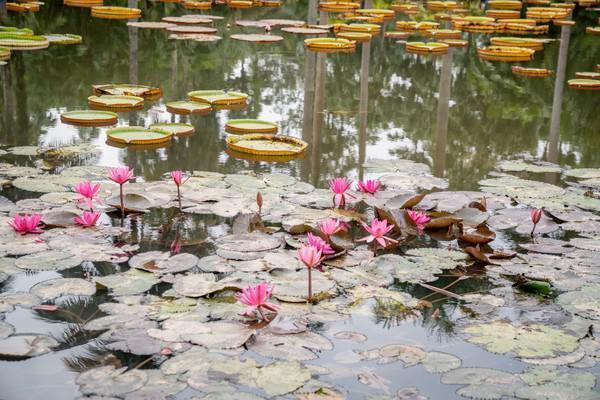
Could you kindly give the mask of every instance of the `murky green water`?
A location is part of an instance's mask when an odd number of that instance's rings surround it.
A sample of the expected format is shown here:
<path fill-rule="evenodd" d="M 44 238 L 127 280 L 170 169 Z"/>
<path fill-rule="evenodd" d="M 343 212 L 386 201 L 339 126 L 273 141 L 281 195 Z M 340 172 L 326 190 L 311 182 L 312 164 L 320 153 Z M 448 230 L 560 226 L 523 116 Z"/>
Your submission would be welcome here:
<path fill-rule="evenodd" d="M 277 9 L 268 8 L 232 11 L 217 5 L 211 13 L 226 18 L 215 23 L 224 39 L 212 44 L 170 40 L 164 31 L 126 27 L 125 22 L 90 18 L 88 9 L 64 7 L 58 2 L 48 2 L 38 14 L 10 17 L 11 24 L 43 32 L 82 34 L 85 43 L 32 52 L 15 52 L 8 65 L 0 67 L 2 82 L 0 128 L 0 145 L 53 147 L 76 143 L 91 143 L 101 148 L 99 155 L 73 162 L 102 166 L 129 165 L 146 181 L 156 180 L 172 169 L 233 173 L 249 170 L 259 173 L 283 172 L 322 188 L 330 177 L 345 175 L 355 178 L 368 176 L 362 165 L 367 159 L 409 159 L 429 165 L 436 176 L 448 179 L 450 190 L 476 190 L 501 159 L 529 156 L 571 167 L 600 167 L 598 93 L 555 89 L 580 71 L 592 71 L 600 54 L 598 38 L 582 32 L 598 18 L 596 13 L 577 8 L 577 25 L 562 37 L 566 74 L 541 79 L 512 76 L 509 64 L 485 62 L 477 58 L 476 49 L 488 37 L 469 33 L 469 48 L 453 50 L 443 57 L 424 57 L 407 54 L 402 46 L 380 35 L 368 44 L 358 45 L 355 54 L 317 54 L 306 51 L 301 37 L 283 32 L 284 41 L 273 44 L 253 44 L 227 39 L 230 33 L 261 31 L 255 28 L 237 28 L 234 19 L 307 18 L 307 2 L 296 2 Z M 390 398 L 402 387 L 415 387 L 431 399 L 458 399 L 457 386 L 440 384 L 439 375 L 429 373 L 420 365 L 404 368 L 401 363 L 379 365 L 373 361 L 357 361 L 355 350 L 366 351 L 392 342 L 413 345 L 460 356 L 463 367 L 485 367 L 521 373 L 528 365 L 510 356 L 494 354 L 459 337 L 455 324 L 466 315 L 459 302 L 448 298 L 423 311 L 418 318 L 406 320 L 382 314 L 373 299 L 346 320 L 313 327 L 333 341 L 334 351 L 323 352 L 314 364 L 329 368 L 334 374 L 322 378 L 346 392 L 349 399 Z M 97 306 L 112 299 L 104 293 L 90 298 L 67 298 L 60 306 L 70 314 L 18 309 L 5 315 L 5 321 L 15 326 L 18 333 L 43 332 L 62 338 L 58 351 L 23 361 L 0 361 L 0 399 L 70 399 L 78 395 L 74 379 L 81 370 L 100 365 L 138 366 L 146 357 L 105 350 L 92 333 L 79 330 L 80 322 L 102 316 Z M 119 125 L 149 125 L 156 122 L 191 122 L 197 130 L 193 136 L 176 138 L 168 147 L 152 150 L 122 150 L 106 144 L 106 128 L 81 128 L 59 122 L 61 111 L 86 108 L 93 84 L 124 82 L 158 86 L 165 93 L 160 100 L 145 103 L 145 109 L 120 114 Z M 234 158 L 226 151 L 224 125 L 230 118 L 259 118 L 279 123 L 283 134 L 299 137 L 310 143 L 304 158 L 278 164 Z M 204 116 L 175 116 L 166 111 L 165 102 L 185 99 L 187 92 L 200 89 L 227 89 L 249 93 L 249 106 L 239 111 L 217 111 Z M 169 227 L 176 210 L 160 209 L 126 221 L 133 231 L 122 240 L 140 244 L 140 251 L 167 250 L 174 237 Z M 210 239 L 226 233 L 233 220 L 212 215 L 195 215 L 186 222 L 184 251 L 202 257 L 215 252 Z M 0 287 L 1 292 L 28 291 L 34 284 L 58 277 L 84 278 L 91 274 L 106 275 L 128 269 L 127 264 L 96 263 L 58 272 L 22 273 L 12 277 Z M 500 285 L 498 278 L 490 279 L 484 274 L 476 274 L 451 288 L 456 293 L 486 293 Z M 142 3 L 144 20 L 158 20 L 164 16 L 189 13 L 176 4 Z M 552 42 L 527 65 L 557 70 L 560 43 Z M 505 320 L 515 321 L 524 313 L 528 321 L 547 320 L 546 315 L 536 316 L 536 305 L 525 311 L 506 307 Z M 512 248 L 528 239 L 510 232 L 498 233 L 494 248 Z M 358 331 L 369 338 L 360 344 L 333 338 L 338 331 Z M 396 285 L 418 299 L 432 293 L 416 285 Z M 31 193 L 8 188 L 3 194 L 14 201 L 36 196 Z M 419 238 L 406 248 L 449 245 L 429 238 Z M 10 156 L 3 160 L 19 165 L 34 165 L 34 159 Z M 356 376 L 379 376 L 378 381 L 365 386 Z M 447 274 L 434 283 L 440 288 L 455 279 Z M 158 356 L 143 368 L 156 367 L 167 358 Z M 199 394 L 188 388 L 176 398 L 190 398 Z M 159 284 L 150 293 L 159 295 L 170 286 Z M 559 185 L 558 176 L 549 174 L 542 179 Z M 550 38 L 560 38 L 560 28 L 551 27 Z M 598 366 L 591 370 L 597 377 Z"/>

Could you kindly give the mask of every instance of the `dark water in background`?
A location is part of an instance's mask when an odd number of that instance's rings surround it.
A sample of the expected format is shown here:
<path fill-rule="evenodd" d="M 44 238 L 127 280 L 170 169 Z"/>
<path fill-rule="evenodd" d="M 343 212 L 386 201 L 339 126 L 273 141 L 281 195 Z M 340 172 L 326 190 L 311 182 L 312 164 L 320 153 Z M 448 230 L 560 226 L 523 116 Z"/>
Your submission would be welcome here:
<path fill-rule="evenodd" d="M 135 167 L 137 175 L 151 179 L 173 169 L 233 172 L 245 169 L 260 171 L 286 171 L 318 186 L 334 175 L 361 176 L 361 161 L 370 158 L 409 158 L 429 164 L 438 176 L 448 177 L 452 189 L 471 189 L 501 160 L 525 153 L 575 167 L 600 167 L 598 94 L 565 88 L 561 106 L 553 106 L 555 78 L 529 78 L 512 75 L 509 63 L 480 61 L 475 48 L 487 43 L 488 35 L 468 34 L 469 48 L 454 50 L 451 56 L 427 57 L 408 54 L 394 40 L 377 37 L 368 44 L 359 44 L 354 54 L 318 54 L 305 51 L 301 36 L 277 31 L 286 40 L 272 44 L 255 44 L 228 39 L 227 35 L 241 32 L 260 33 L 263 29 L 235 27 L 234 19 L 288 18 L 307 19 L 307 2 L 295 2 L 278 9 L 266 8 L 233 11 L 216 5 L 211 13 L 226 17 L 215 24 L 224 39 L 212 44 L 168 39 L 168 32 L 127 27 L 125 22 L 91 18 L 89 10 L 63 6 L 58 2 L 48 2 L 39 13 L 10 18 L 14 25 L 30 27 L 37 33 L 74 33 L 84 36 L 84 45 L 50 47 L 47 51 L 15 52 L 12 61 L 2 68 L 2 117 L 0 121 L 0 146 L 29 145 L 52 146 L 77 142 L 100 144 L 103 153 L 95 162 L 102 165 L 127 164 Z M 86 109 L 92 84 L 128 82 L 159 86 L 165 92 L 162 100 L 146 103 L 144 111 L 121 113 L 120 125 L 148 125 L 153 121 L 188 120 L 165 111 L 164 102 L 184 99 L 189 91 L 203 89 L 238 90 L 249 94 L 249 107 L 238 111 L 218 111 L 190 118 L 197 131 L 194 136 L 175 140 L 167 149 L 130 152 L 105 145 L 105 128 L 83 128 L 62 124 L 58 117 L 63 110 Z M 304 160 L 275 164 L 231 158 L 226 152 L 224 126 L 228 118 L 262 118 L 279 123 L 283 134 L 301 137 L 311 144 Z M 578 8 L 568 48 L 564 52 L 567 80 L 580 71 L 593 71 L 598 59 L 598 37 L 584 34 L 585 26 L 595 24 L 595 13 Z M 143 20 L 156 21 L 164 16 L 193 13 L 175 4 L 142 2 Z M 556 72 L 560 46 L 556 41 L 537 53 L 534 61 L 520 65 L 548 68 Z M 551 140 L 551 115 L 561 116 Z M 558 38 L 561 29 L 552 25 L 549 37 Z M 383 29 L 394 30 L 391 21 Z"/>
<path fill-rule="evenodd" d="M 38 14 L 11 17 L 13 25 L 32 28 L 37 33 L 74 33 L 84 36 L 84 44 L 23 53 L 15 51 L 8 65 L 0 68 L 2 78 L 0 140 L 2 146 L 29 145 L 52 146 L 83 142 L 101 146 L 101 156 L 88 162 L 103 165 L 124 164 L 135 167 L 136 175 L 152 180 L 173 169 L 231 172 L 250 169 L 258 172 L 283 171 L 320 186 L 333 175 L 362 176 L 361 162 L 369 158 L 407 158 L 429 164 L 436 175 L 448 178 L 452 189 L 474 189 L 499 160 L 525 153 L 569 166 L 600 167 L 598 94 L 573 90 L 555 91 L 555 77 L 540 79 L 513 76 L 509 64 L 480 61 L 475 48 L 488 40 L 486 35 L 468 34 L 469 47 L 438 58 L 409 55 L 392 39 L 375 38 L 370 44 L 358 44 L 356 54 L 315 54 L 304 50 L 303 37 L 281 32 L 286 40 L 273 44 L 255 44 L 226 39 L 230 33 L 262 31 L 235 27 L 233 19 L 289 18 L 306 19 L 307 2 L 297 2 L 278 9 L 269 8 L 232 11 L 217 5 L 211 13 L 226 17 L 215 24 L 224 39 L 214 44 L 169 40 L 165 31 L 127 28 L 124 21 L 92 19 L 87 9 L 70 8 L 49 0 Z M 421 366 L 403 368 L 401 363 L 379 366 L 374 363 L 343 364 L 343 355 L 353 349 L 365 350 L 390 343 L 421 344 L 429 351 L 438 350 L 461 356 L 464 366 L 492 367 L 509 371 L 521 371 L 525 366 L 517 360 L 489 353 L 455 336 L 454 323 L 460 312 L 456 301 L 440 302 L 441 319 L 430 318 L 433 310 L 426 310 L 424 317 L 397 325 L 370 315 L 358 315 L 341 323 L 331 324 L 324 333 L 329 337 L 341 330 L 357 330 L 370 338 L 362 345 L 334 340 L 335 351 L 323 353 L 317 362 L 337 372 L 336 383 L 350 390 L 352 399 L 383 392 L 357 383 L 356 374 L 370 370 L 390 381 L 390 394 L 402 387 L 415 386 L 432 399 L 454 399 L 456 387 L 439 384 L 439 375 L 428 374 Z M 68 319 L 56 319 L 50 314 L 18 309 L 5 318 L 21 332 L 46 332 L 65 336 L 65 349 L 22 362 L 0 362 L 0 399 L 69 399 L 74 397 L 76 370 L 87 362 L 110 363 L 114 355 L 89 347 L 90 336 L 69 331 Z M 60 123 L 59 115 L 64 110 L 86 109 L 92 84 L 124 82 L 160 86 L 165 94 L 161 100 L 146 103 L 144 110 L 120 114 L 119 125 L 147 125 L 160 121 L 190 121 L 197 129 L 192 137 L 178 138 L 168 147 L 157 150 L 123 150 L 106 145 L 105 128 L 82 128 Z M 228 118 L 260 118 L 280 123 L 281 133 L 304 138 L 310 144 L 305 159 L 275 164 L 237 159 L 226 154 L 224 126 Z M 189 90 L 226 89 L 249 93 L 249 107 L 239 111 L 217 111 L 205 116 L 174 116 L 165 111 L 165 101 L 183 100 Z M 565 79 L 573 78 L 576 71 L 591 71 L 599 60 L 598 37 L 583 34 L 584 27 L 595 20 L 592 13 L 580 11 L 567 48 L 562 52 L 566 65 Z M 167 210 L 154 211 L 139 221 L 138 235 L 143 250 L 167 248 L 153 240 L 156 228 L 170 218 Z M 59 273 L 21 274 L 2 287 L 2 291 L 27 291 L 33 284 L 55 277 L 82 277 L 85 271 L 80 267 Z M 160 20 L 163 16 L 192 13 L 175 4 L 142 2 L 144 20 Z M 528 65 L 556 70 L 559 55 L 559 43 L 551 43 Z M 77 299 L 64 307 L 86 318 L 97 315 L 97 305 L 108 300 L 107 296 L 95 296 L 89 304 Z M 484 277 L 455 285 L 454 292 L 488 291 L 490 285 Z M 208 216 L 199 218 L 198 237 L 206 237 L 206 228 L 225 222 Z M 122 364 L 133 367 L 144 359 L 117 353 Z M 105 275 L 127 266 L 95 265 Z M 414 287 L 406 289 L 417 298 L 430 292 Z M 196 254 L 201 255 L 210 251 L 199 244 Z M 550 37 L 559 37 L 559 28 L 552 27 Z M 189 391 L 177 397 L 186 398 L 194 394 Z M 436 285 L 450 282 L 442 278 Z"/>

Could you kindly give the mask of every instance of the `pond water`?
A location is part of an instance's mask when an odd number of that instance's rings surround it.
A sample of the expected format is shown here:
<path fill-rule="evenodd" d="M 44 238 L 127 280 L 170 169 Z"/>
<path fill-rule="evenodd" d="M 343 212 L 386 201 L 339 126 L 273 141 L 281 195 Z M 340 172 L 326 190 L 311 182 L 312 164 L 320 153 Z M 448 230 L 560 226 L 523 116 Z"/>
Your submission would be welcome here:
<path fill-rule="evenodd" d="M 211 43 L 171 39 L 166 31 L 128 27 L 126 22 L 91 18 L 89 10 L 47 1 L 39 13 L 9 14 L 8 25 L 31 28 L 37 33 L 71 33 L 83 36 L 83 43 L 27 52 L 14 51 L 8 64 L 0 67 L 1 85 L 0 145 L 4 150 L 0 175 L 6 183 L 0 207 L 0 342 L 20 334 L 46 334 L 58 342 L 54 349 L 36 357 L 8 357 L 0 343 L 0 399 L 197 399 L 245 398 L 221 383 L 267 398 L 334 399 L 459 399 L 463 398 L 600 399 L 598 383 L 600 348 L 592 334 L 598 327 L 600 298 L 590 294 L 582 304 L 559 296 L 589 289 L 600 293 L 598 168 L 600 164 L 598 92 L 574 90 L 565 85 L 577 72 L 594 70 L 598 62 L 600 38 L 584 32 L 597 21 L 599 12 L 579 7 L 574 11 L 575 27 L 550 26 L 549 41 L 527 66 L 552 69 L 552 78 L 527 78 L 511 74 L 511 64 L 482 61 L 475 50 L 488 42 L 489 35 L 463 33 L 469 47 L 453 49 L 442 57 L 408 55 L 402 44 L 379 35 L 350 54 L 313 53 L 304 49 L 303 36 L 272 30 L 285 40 L 269 44 L 241 42 L 227 37 L 235 33 L 264 33 L 262 28 L 240 28 L 234 21 L 278 18 L 316 21 L 315 4 L 301 1 L 274 8 L 231 10 L 221 4 L 208 13 L 225 18 L 213 22 L 223 40 Z M 468 245 L 447 228 L 419 235 L 408 227 L 400 246 L 374 258 L 363 244 L 355 254 L 342 256 L 353 269 L 328 267 L 324 275 L 337 281 L 324 300 L 308 309 L 300 295 L 278 298 L 284 315 L 306 319 L 315 338 L 263 348 L 234 345 L 213 362 L 225 368 L 171 372 L 168 385 L 162 381 L 169 362 L 188 353 L 189 340 L 159 341 L 176 355 L 144 350 L 157 345 L 142 331 L 138 352 L 112 346 L 105 333 L 132 334 L 133 329 L 160 328 L 169 320 L 207 321 L 240 319 L 232 309 L 231 290 L 213 290 L 207 295 L 184 297 L 173 283 L 182 273 L 160 275 L 161 281 L 127 263 L 134 254 L 169 250 L 181 240 L 182 251 L 204 260 L 224 248 L 220 241 L 250 224 L 241 217 L 255 214 L 255 192 L 265 192 L 264 221 L 284 243 L 270 269 L 228 260 L 222 270 L 194 266 L 179 272 L 207 272 L 222 280 L 238 268 L 245 283 L 272 276 L 276 286 L 297 288 L 273 271 L 280 269 L 289 274 L 297 242 L 305 237 L 289 227 L 316 224 L 306 208 L 317 209 L 321 218 L 331 196 L 322 189 L 332 177 L 378 178 L 390 172 L 399 180 L 386 182 L 385 194 L 375 200 L 358 195 L 351 207 L 368 220 L 381 215 L 373 208 L 394 209 L 385 201 L 407 193 L 470 190 L 462 198 L 451 192 L 426 196 L 419 207 L 435 216 L 460 215 L 465 221 L 480 218 L 472 201 L 482 201 L 488 223 L 497 236 L 483 251 L 519 251 L 519 256 L 477 265 L 461 251 Z M 73 203 L 65 191 L 42 188 L 48 175 L 59 175 L 55 185 L 68 188 L 76 177 L 102 182 L 103 199 L 119 190 L 105 181 L 107 169 L 78 167 L 130 165 L 138 178 L 132 189 L 157 194 L 143 214 L 131 214 L 122 222 L 118 213 L 103 214 L 98 235 L 91 235 L 88 247 L 74 227 L 50 229 L 34 244 L 14 235 L 6 225 L 13 213 L 61 209 Z M 119 113 L 119 125 L 146 126 L 160 122 L 190 122 L 197 132 L 158 149 L 122 149 L 107 144 L 106 128 L 74 126 L 60 122 L 62 112 L 86 108 L 93 84 L 128 83 L 161 87 L 164 96 L 135 111 Z M 255 161 L 227 151 L 224 124 L 231 118 L 256 118 L 279 123 L 281 133 L 303 139 L 310 145 L 303 158 L 282 162 Z M 59 310 L 45 310 L 8 297 L 55 278 L 89 280 L 121 274 L 127 287 L 132 271 L 153 282 L 147 290 L 113 293 L 100 284 L 95 294 L 44 298 L 44 305 L 57 305 Z M 295 360 L 329 370 L 311 370 L 312 379 L 280 393 L 237 370 L 236 357 L 249 357 L 266 366 L 274 360 Z M 166 111 L 166 102 L 185 99 L 188 91 L 223 88 L 248 93 L 248 106 L 240 110 L 218 110 L 202 116 L 179 116 Z M 129 0 L 129 5 L 141 7 L 144 21 L 192 13 L 178 4 Z M 91 143 L 97 150 L 56 161 L 29 153 L 30 146 L 46 149 Z M 519 273 L 555 285 L 552 296 L 531 295 L 512 289 Z M 178 168 L 194 176 L 184 188 L 184 218 L 177 211 L 175 193 L 165 174 Z M 540 227 L 539 247 L 530 249 L 529 206 L 549 210 Z M 101 366 L 126 367 L 149 375 L 111 378 L 80 375 Z M 85 324 L 113 314 L 121 318 L 94 330 Z M 407 259 L 420 270 L 412 279 L 401 279 Z M 34 268 L 20 267 L 17 259 L 41 255 Z M 69 252 L 69 260 L 52 263 L 45 253 Z M 98 306 L 117 302 L 131 305 L 130 313 Z M 353 241 L 365 235 L 355 222 L 349 234 Z M 498 168 L 500 160 L 524 159 L 528 162 Z M 285 380 L 287 370 L 273 371 L 268 381 Z M 447 297 L 426 287 L 427 283 L 452 291 Z M 359 217 L 339 211 L 338 217 L 351 221 Z M 591 167 L 584 176 L 567 172 Z M 370 294 L 352 292 L 363 285 Z M 579 177 L 597 181 L 579 185 Z M 92 382 L 109 389 L 89 389 Z M 78 256 L 83 262 L 64 267 Z M 256 251 L 264 261 L 268 251 Z M 382 30 L 395 30 L 391 21 Z M 278 329 L 291 329 L 285 320 Z"/>

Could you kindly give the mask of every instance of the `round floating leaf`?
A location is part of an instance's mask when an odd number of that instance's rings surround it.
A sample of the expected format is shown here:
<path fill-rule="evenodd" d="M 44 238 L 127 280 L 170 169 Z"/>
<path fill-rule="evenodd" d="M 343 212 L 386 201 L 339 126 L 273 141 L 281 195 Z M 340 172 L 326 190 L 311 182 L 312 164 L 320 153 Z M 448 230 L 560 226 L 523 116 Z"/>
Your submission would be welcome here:
<path fill-rule="evenodd" d="M 263 43 L 268 43 L 282 41 L 283 37 L 282 36 L 266 34 L 235 34 L 230 36 L 230 38 L 237 40 L 243 41 Z"/>
<path fill-rule="evenodd" d="M 94 279 L 96 283 L 109 289 L 113 295 L 117 296 L 136 295 L 149 290 L 160 281 L 151 273 L 149 273 L 135 269 L 122 273 L 99 277 Z"/>
<path fill-rule="evenodd" d="M 167 110 L 172 113 L 181 114 L 204 114 L 213 110 L 210 104 L 202 103 L 194 101 L 174 101 L 166 104 Z"/>
<path fill-rule="evenodd" d="M 278 129 L 278 125 L 271 122 L 254 119 L 235 119 L 231 120 L 228 120 L 225 126 L 225 131 L 231 133 L 235 134 L 258 133 L 268 133 L 273 134 L 277 133 Z"/>
<path fill-rule="evenodd" d="M 153 144 L 164 143 L 170 141 L 172 137 L 172 133 L 164 130 L 155 128 L 133 127 L 118 127 L 120 128 L 108 129 L 107 136 L 109 140 L 119 143 L 132 144 Z"/>
<path fill-rule="evenodd" d="M 15 265 L 20 269 L 38 271 L 48 270 L 59 271 L 75 267 L 81 264 L 84 260 L 80 257 L 67 252 L 57 251 L 52 250 L 49 251 L 31 254 L 22 257 L 17 260 Z"/>
<path fill-rule="evenodd" d="M 230 321 L 216 321 L 206 323 L 205 326 L 210 331 L 205 333 L 200 332 L 187 333 L 181 336 L 186 340 L 205 347 L 215 349 L 233 349 L 242 346 L 248 341 L 255 331 L 238 322 Z"/>
<path fill-rule="evenodd" d="M 543 173 L 561 173 L 562 169 L 558 165 L 550 163 L 545 162 L 541 162 L 529 163 L 522 160 L 505 160 L 497 164 L 497 168 L 503 171 L 510 172 L 520 172 Z"/>
<path fill-rule="evenodd" d="M 76 383 L 79 387 L 80 392 L 89 395 L 116 396 L 122 396 L 128 393 L 141 389 L 146 384 L 148 377 L 145 371 L 137 369 L 133 369 L 128 371 L 126 367 L 117 369 L 113 366 L 104 366 L 85 371 L 76 378 Z"/>
<path fill-rule="evenodd" d="M 120 95 L 103 95 L 101 96 L 92 96 L 88 97 L 88 104 L 91 106 L 113 108 L 125 108 L 123 109 L 141 107 L 145 100 L 141 97 L 136 96 Z"/>
<path fill-rule="evenodd" d="M 61 114 L 61 121 L 67 123 L 86 126 L 103 126 L 116 124 L 118 120 L 118 115 L 115 113 L 107 111 L 83 110 L 73 111 L 65 112 Z"/>
<path fill-rule="evenodd" d="M 149 129 L 157 129 L 168 132 L 174 135 L 179 136 L 191 135 L 196 131 L 193 125 L 186 123 L 161 123 L 159 124 L 154 124 L 149 127 Z"/>
<path fill-rule="evenodd" d="M 352 341 L 357 343 L 361 343 L 367 341 L 367 337 L 361 333 L 348 331 L 341 331 L 334 334 L 334 338 L 341 340 L 347 340 Z"/>
<path fill-rule="evenodd" d="M 4 321 L 0 320 L 0 339 L 4 339 L 12 335 L 15 331 L 14 326 Z"/>
<path fill-rule="evenodd" d="M 461 366 L 461 359 L 453 355 L 447 353 L 439 352 L 428 352 L 426 356 L 422 361 L 424 368 L 430 373 L 441 373 L 446 372 L 452 370 Z"/>
<path fill-rule="evenodd" d="M 17 292 L 15 293 L 4 293 L 0 294 L 0 312 L 4 313 L 13 311 L 15 306 L 18 306 L 24 308 L 31 308 L 32 306 L 39 305 L 42 301 L 38 296 L 25 292 Z"/>
<path fill-rule="evenodd" d="M 226 138 L 227 146 L 231 149 L 242 153 L 246 153 L 258 155 L 271 155 L 275 156 L 296 155 L 303 153 L 308 146 L 308 144 L 302 140 L 294 137 L 288 136 L 260 134 L 250 134 L 241 136 L 230 136 Z"/>
<path fill-rule="evenodd" d="M 559 296 L 556 301 L 562 308 L 578 316 L 594 320 L 600 320 L 600 286 L 599 284 L 583 286 L 580 290 L 564 293 Z"/>
<path fill-rule="evenodd" d="M 56 340 L 49 336 L 40 334 L 17 334 L 0 340 L 0 357 L 7 358 L 15 358 L 19 359 L 39 356 L 49 352 L 59 344 Z"/>
<path fill-rule="evenodd" d="M 518 357 L 532 358 L 553 357 L 565 353 L 573 352 L 578 346 L 578 342 L 576 337 L 566 334 L 562 331 L 548 326 L 540 325 L 534 325 L 518 327 L 505 322 L 495 321 L 491 323 L 474 325 L 467 327 L 464 331 L 471 335 L 468 339 L 470 342 L 483 345 L 488 351 L 499 353 L 515 352 Z"/>
<path fill-rule="evenodd" d="M 178 376 L 167 376 L 163 374 L 158 370 L 146 369 L 144 371 L 147 376 L 147 383 L 140 389 L 125 395 L 125 400 L 146 400 L 164 398 L 168 398 L 186 389 L 187 384 L 178 380 Z"/>
<path fill-rule="evenodd" d="M 77 278 L 59 278 L 42 282 L 35 285 L 30 289 L 31 293 L 38 296 L 44 300 L 48 300 L 68 295 L 81 296 L 90 296 L 96 293 L 96 288 L 94 284 L 86 280 Z"/>
<path fill-rule="evenodd" d="M 262 332 L 246 345 L 250 349 L 265 357 L 286 360 L 291 359 L 301 361 L 312 360 L 318 358 L 317 351 L 333 350 L 333 345 L 327 338 L 312 332 L 304 332 L 296 334 L 284 335 L 273 334 L 268 332 Z"/>
<path fill-rule="evenodd" d="M 185 337 L 189 334 L 210 334 L 211 330 L 203 321 L 176 319 L 169 319 L 162 323 L 162 329 L 149 329 L 147 332 L 149 336 L 166 342 L 181 342 L 186 340 Z"/>

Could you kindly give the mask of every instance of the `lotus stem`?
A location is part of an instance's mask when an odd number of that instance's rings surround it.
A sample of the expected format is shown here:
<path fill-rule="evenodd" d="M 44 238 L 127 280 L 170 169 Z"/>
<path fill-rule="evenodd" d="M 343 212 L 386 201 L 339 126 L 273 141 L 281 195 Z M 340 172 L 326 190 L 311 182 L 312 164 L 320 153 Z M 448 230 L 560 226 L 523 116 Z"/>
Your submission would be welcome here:
<path fill-rule="evenodd" d="M 530 235 L 533 239 L 534 234 L 537 224 L 538 223 L 534 223 L 533 226 L 532 230 L 530 234 Z"/>
<path fill-rule="evenodd" d="M 268 321 L 261 309 L 262 308 L 258 307 L 257 310 L 260 316 L 263 321 Z"/>
<path fill-rule="evenodd" d="M 308 303 L 311 304 L 312 304 L 312 268 L 307 268 L 308 272 Z"/>
<path fill-rule="evenodd" d="M 125 216 L 124 204 L 123 189 L 123 184 L 120 184 L 120 199 L 121 215 L 121 219 L 123 220 Z"/>
<path fill-rule="evenodd" d="M 180 187 L 181 186 L 177 185 L 177 192 L 178 198 L 179 210 L 181 213 L 182 209 L 181 196 Z"/>

